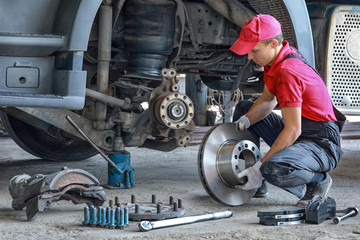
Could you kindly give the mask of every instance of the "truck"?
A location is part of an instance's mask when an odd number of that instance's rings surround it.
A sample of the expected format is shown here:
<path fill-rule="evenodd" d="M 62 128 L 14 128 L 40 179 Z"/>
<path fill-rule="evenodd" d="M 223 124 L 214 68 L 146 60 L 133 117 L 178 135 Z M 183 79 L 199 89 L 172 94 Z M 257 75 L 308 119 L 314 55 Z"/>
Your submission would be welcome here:
<path fill-rule="evenodd" d="M 281 22 L 284 38 L 294 47 L 298 49 L 307 60 L 323 77 L 335 107 L 344 113 L 356 115 L 360 113 L 360 2 L 355 0 L 45 0 L 13 0 L 0 2 L 0 93 L 1 119 L 12 139 L 24 150 L 38 157 L 57 161 L 82 160 L 98 154 L 96 150 L 78 134 L 65 118 L 69 116 L 94 143 L 105 152 L 111 152 L 128 147 L 140 147 L 163 151 L 171 151 L 176 148 L 186 146 L 191 142 L 196 126 L 215 124 L 206 102 L 208 89 L 231 94 L 239 90 L 243 99 L 256 99 L 263 90 L 263 70 L 244 56 L 235 55 L 229 49 L 239 36 L 242 26 L 247 19 L 257 14 L 270 14 Z M 186 74 L 186 90 L 182 91 L 178 78 L 179 74 Z"/>

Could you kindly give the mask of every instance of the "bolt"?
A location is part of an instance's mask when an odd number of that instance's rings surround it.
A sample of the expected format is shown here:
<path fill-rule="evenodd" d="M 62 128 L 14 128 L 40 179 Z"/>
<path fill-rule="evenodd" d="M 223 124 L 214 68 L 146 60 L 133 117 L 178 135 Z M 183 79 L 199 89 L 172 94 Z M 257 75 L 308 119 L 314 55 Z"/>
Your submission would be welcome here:
<path fill-rule="evenodd" d="M 120 207 L 116 207 L 115 217 L 115 221 L 117 228 L 120 224 Z"/>
<path fill-rule="evenodd" d="M 90 226 L 94 227 L 94 225 L 95 227 L 97 222 L 96 215 L 96 208 L 92 205 L 90 208 Z"/>
<path fill-rule="evenodd" d="M 182 200 L 180 199 L 178 199 L 178 208 L 183 208 L 182 204 Z"/>
<path fill-rule="evenodd" d="M 139 204 L 135 204 L 135 212 L 137 215 L 140 211 L 140 207 Z"/>
<path fill-rule="evenodd" d="M 117 206 L 119 203 L 119 197 L 116 196 L 115 199 L 115 205 Z"/>
<path fill-rule="evenodd" d="M 128 208 L 125 208 L 124 211 L 124 225 L 127 226 L 129 225 L 129 219 Z"/>
<path fill-rule="evenodd" d="M 174 200 L 173 196 L 170 196 L 170 201 L 169 199 L 170 205 L 173 205 L 174 201 Z"/>
<path fill-rule="evenodd" d="M 173 204 L 173 209 L 174 211 L 178 211 L 178 204 L 179 203 L 175 202 Z"/>
<path fill-rule="evenodd" d="M 109 223 L 110 219 L 110 215 L 111 213 L 110 212 L 111 208 L 110 207 L 106 207 L 106 223 Z"/>
<path fill-rule="evenodd" d="M 101 208 L 101 221 L 100 226 L 102 227 L 106 227 L 106 212 L 105 208 Z"/>
<path fill-rule="evenodd" d="M 115 209 L 110 209 L 110 213 L 109 226 L 110 229 L 114 229 L 116 227 L 115 222 Z"/>
<path fill-rule="evenodd" d="M 109 200 L 109 207 L 112 208 L 113 206 L 113 200 Z"/>
<path fill-rule="evenodd" d="M 161 213 L 162 209 L 162 205 L 163 204 L 159 203 L 157 205 L 157 213 Z"/>
<path fill-rule="evenodd" d="M 84 218 L 83 225 L 88 225 L 90 221 L 89 218 L 90 220 L 90 215 L 89 217 L 90 211 L 88 206 L 85 206 L 84 209 Z"/>
<path fill-rule="evenodd" d="M 131 203 L 135 203 L 136 202 L 136 198 L 135 195 L 131 195 Z"/>
<path fill-rule="evenodd" d="M 120 229 L 123 229 L 125 225 L 124 224 L 125 220 L 123 219 L 125 218 L 124 211 L 125 213 L 124 209 L 120 209 L 120 221 L 118 225 Z"/>
<path fill-rule="evenodd" d="M 103 207 L 99 206 L 97 208 L 97 216 L 98 214 L 97 221 L 97 225 L 100 225 L 101 223 L 101 216 L 102 218 L 101 208 Z"/>
<path fill-rule="evenodd" d="M 156 195 L 152 195 L 152 203 L 156 203 Z"/>

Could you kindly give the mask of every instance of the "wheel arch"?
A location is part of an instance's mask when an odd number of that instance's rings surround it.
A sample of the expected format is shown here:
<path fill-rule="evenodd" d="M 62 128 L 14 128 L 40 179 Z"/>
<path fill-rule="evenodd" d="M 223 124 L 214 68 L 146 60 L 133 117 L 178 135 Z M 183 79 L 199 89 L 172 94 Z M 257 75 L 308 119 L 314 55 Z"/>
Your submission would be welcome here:
<path fill-rule="evenodd" d="M 315 61 L 314 48 L 312 31 L 310 21 L 310 19 L 305 1 L 303 0 L 283 0 L 286 7 L 290 16 L 292 22 L 298 49 L 302 54 L 308 61 L 312 67 L 315 67 Z"/>

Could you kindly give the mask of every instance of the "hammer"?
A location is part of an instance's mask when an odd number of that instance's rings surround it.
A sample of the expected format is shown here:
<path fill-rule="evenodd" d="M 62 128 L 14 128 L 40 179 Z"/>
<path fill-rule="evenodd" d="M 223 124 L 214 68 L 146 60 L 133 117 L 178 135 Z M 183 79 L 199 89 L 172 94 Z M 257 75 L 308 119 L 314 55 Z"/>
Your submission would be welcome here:
<path fill-rule="evenodd" d="M 337 217 L 333 218 L 333 222 L 336 224 L 338 224 L 343 220 L 349 217 L 356 216 L 359 212 L 358 208 L 354 207 L 350 207 L 343 211 L 346 213 L 346 214 L 340 217 Z"/>

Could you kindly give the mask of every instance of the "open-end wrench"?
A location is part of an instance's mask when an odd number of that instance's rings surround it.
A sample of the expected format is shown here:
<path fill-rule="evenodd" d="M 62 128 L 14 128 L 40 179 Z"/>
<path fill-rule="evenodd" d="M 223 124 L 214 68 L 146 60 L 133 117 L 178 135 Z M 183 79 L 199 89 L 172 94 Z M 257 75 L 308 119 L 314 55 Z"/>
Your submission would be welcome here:
<path fill-rule="evenodd" d="M 349 207 L 351 208 L 347 208 L 345 211 L 346 214 L 342 216 L 333 218 L 333 222 L 336 224 L 338 224 L 343 220 L 349 217 L 356 216 L 359 212 L 358 208 L 354 207 Z"/>
<path fill-rule="evenodd" d="M 154 229 L 173 226 L 191 223 L 208 220 L 212 220 L 231 217 L 233 215 L 232 211 L 223 211 L 221 212 L 215 212 L 210 214 L 206 214 L 193 216 L 184 217 L 180 218 L 163 220 L 151 222 L 149 221 L 142 221 L 138 224 L 139 230 L 143 232 L 148 231 Z"/>

